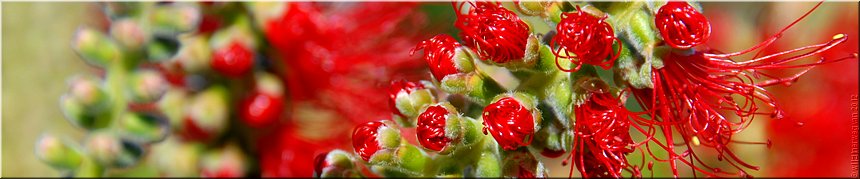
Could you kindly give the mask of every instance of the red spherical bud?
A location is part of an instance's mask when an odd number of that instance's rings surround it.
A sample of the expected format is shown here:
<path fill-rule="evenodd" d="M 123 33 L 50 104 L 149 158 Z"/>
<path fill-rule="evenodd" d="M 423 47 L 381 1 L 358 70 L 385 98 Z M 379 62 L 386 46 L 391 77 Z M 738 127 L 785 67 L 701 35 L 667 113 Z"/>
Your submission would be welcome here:
<path fill-rule="evenodd" d="M 364 160 L 369 161 L 370 157 L 380 149 L 380 144 L 377 139 L 378 133 L 379 128 L 386 125 L 384 123 L 375 121 L 365 123 L 358 126 L 355 129 L 352 136 L 352 141 L 355 152 Z"/>
<path fill-rule="evenodd" d="M 465 42 L 467 46 L 475 50 L 483 60 L 489 60 L 499 64 L 509 62 L 515 60 L 521 60 L 524 56 L 529 34 L 529 26 L 523 21 L 513 12 L 504 8 L 500 3 L 480 2 L 470 2 L 471 7 L 466 14 L 461 14 L 464 12 L 462 8 L 467 4 L 465 3 L 458 4 L 453 2 L 458 18 L 454 25 L 462 31 L 460 35 Z"/>
<path fill-rule="evenodd" d="M 227 46 L 223 48 L 216 50 L 213 54 L 211 64 L 212 68 L 222 74 L 229 77 L 238 77 L 243 75 L 250 71 L 253 65 L 254 56 L 254 52 L 249 49 L 238 41 L 234 41 Z"/>
<path fill-rule="evenodd" d="M 391 85 L 388 90 L 389 94 L 389 103 L 390 107 L 394 114 L 398 115 L 406 119 L 406 116 L 400 112 L 400 110 L 396 106 L 396 98 L 399 93 L 403 92 L 407 94 L 411 94 L 412 92 L 418 90 L 426 88 L 420 83 L 409 82 L 404 80 L 398 80 L 396 81 L 392 81 Z"/>
<path fill-rule="evenodd" d="M 428 107 L 418 118 L 417 134 L 418 141 L 425 148 L 436 151 L 441 151 L 453 140 L 445 136 L 446 132 L 445 130 L 446 124 L 446 117 L 449 113 L 447 109 L 440 105 Z"/>
<path fill-rule="evenodd" d="M 676 48 L 690 48 L 707 41 L 711 32 L 710 24 L 704 16 L 686 2 L 675 2 L 673 1 L 666 4 L 659 9 L 655 17 L 655 25 L 660 32 L 665 42 L 670 46 Z"/>
<path fill-rule="evenodd" d="M 284 99 L 280 96 L 269 94 L 262 92 L 256 91 L 242 101 L 240 109 L 240 113 L 245 124 L 254 127 L 260 127 L 277 120 L 283 111 L 284 107 Z"/>
<path fill-rule="evenodd" d="M 533 115 L 529 110 L 513 97 L 505 97 L 489 105 L 483 110 L 484 131 L 485 135 L 489 131 L 498 143 L 506 150 L 514 150 L 519 147 L 529 145 L 532 141 L 535 130 L 535 123 Z"/>
<path fill-rule="evenodd" d="M 430 39 L 420 42 L 415 48 L 411 50 L 410 54 L 414 54 L 415 51 L 424 49 L 424 59 L 430 67 L 430 71 L 437 80 L 441 81 L 445 76 L 458 73 L 458 71 L 454 64 L 453 59 L 457 48 L 461 46 L 454 38 L 446 34 L 439 34 Z"/>
<path fill-rule="evenodd" d="M 326 160 L 326 156 L 327 156 L 329 152 L 325 152 L 325 153 L 318 154 L 314 159 L 314 177 L 315 177 L 319 178 L 322 173 L 323 168 L 330 165 Z"/>
<path fill-rule="evenodd" d="M 620 45 L 620 40 L 615 37 L 614 29 L 605 21 L 607 17 L 596 17 L 583 11 L 577 5 L 577 12 L 573 13 L 564 13 L 561 20 L 557 26 L 557 35 L 554 36 L 551 43 L 554 47 L 556 45 L 560 47 L 552 52 L 556 55 L 556 63 L 558 68 L 567 72 L 576 71 L 580 68 L 582 64 L 589 64 L 603 67 L 605 69 L 609 69 L 620 54 L 621 48 L 618 48 L 614 53 L 612 45 L 615 41 Z M 560 66 L 557 62 L 558 58 L 572 58 L 572 62 L 576 65 L 573 69 L 566 69 Z"/>

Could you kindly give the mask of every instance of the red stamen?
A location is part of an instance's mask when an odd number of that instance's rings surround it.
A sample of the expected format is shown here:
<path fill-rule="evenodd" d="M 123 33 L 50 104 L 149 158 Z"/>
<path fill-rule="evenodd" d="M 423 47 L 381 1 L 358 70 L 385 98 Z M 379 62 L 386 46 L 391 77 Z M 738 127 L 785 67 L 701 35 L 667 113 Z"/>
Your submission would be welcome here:
<path fill-rule="evenodd" d="M 454 57 L 456 48 L 461 45 L 452 37 L 446 34 L 441 34 L 433 37 L 433 38 L 420 42 L 415 48 L 410 51 L 410 55 L 414 54 L 418 50 L 424 49 L 424 59 L 430 67 L 431 72 L 436 79 L 440 81 L 447 75 L 459 73 L 457 69 L 454 65 L 453 58 Z"/>
<path fill-rule="evenodd" d="M 534 118 L 529 110 L 518 101 L 512 97 L 505 97 L 496 102 L 489 105 L 483 110 L 484 134 L 491 133 L 495 140 L 506 150 L 514 150 L 519 147 L 526 146 L 530 144 L 533 138 L 535 130 L 534 125 Z"/>
<path fill-rule="evenodd" d="M 552 52 L 556 55 L 556 64 L 559 69 L 566 72 L 574 72 L 580 69 L 582 64 L 587 64 L 599 66 L 605 69 L 611 68 L 620 53 L 622 48 L 618 48 L 616 52 L 612 54 L 613 50 L 612 44 L 616 42 L 620 45 L 620 40 L 615 37 L 614 31 L 610 25 L 605 21 L 607 16 L 599 18 L 582 11 L 578 5 L 576 13 L 563 13 L 562 18 L 557 27 L 558 34 L 554 36 L 551 45 L 560 47 Z M 571 58 L 571 60 L 576 66 L 571 69 L 566 69 L 560 66 L 558 62 L 558 58 Z"/>
<path fill-rule="evenodd" d="M 739 52 L 723 54 L 718 54 L 713 51 L 697 51 L 691 54 L 668 53 L 663 59 L 665 67 L 653 71 L 653 81 L 656 86 L 652 89 L 634 89 L 634 94 L 639 102 L 650 114 L 652 121 L 641 121 L 641 124 L 659 126 L 664 134 L 665 142 L 654 140 L 660 147 L 669 151 L 670 156 L 667 160 L 672 165 L 673 173 L 677 176 L 676 161 L 680 161 L 697 171 L 709 176 L 748 176 L 743 168 L 756 170 L 759 168 L 740 160 L 727 146 L 731 142 L 747 144 L 750 142 L 737 142 L 732 139 L 733 135 L 745 129 L 757 115 L 768 115 L 773 118 L 784 118 L 784 113 L 773 97 L 764 87 L 780 84 L 789 85 L 814 67 L 819 65 L 857 58 L 854 54 L 839 59 L 828 59 L 820 58 L 813 62 L 791 65 L 787 64 L 818 55 L 846 41 L 845 35 L 839 34 L 827 42 L 761 56 L 756 52 L 754 59 L 738 62 L 730 58 L 748 53 L 768 47 L 781 37 L 783 32 L 813 11 L 820 3 L 811 10 L 772 37 L 753 47 Z M 689 140 L 699 141 L 693 143 L 715 150 L 721 160 L 737 169 L 738 173 L 730 173 L 718 168 L 710 167 L 700 160 L 690 145 Z M 784 77 L 763 73 L 761 70 L 784 69 L 803 68 L 800 72 Z M 673 142 L 673 130 L 675 130 L 685 142 L 686 151 L 681 154 L 675 153 L 675 145 L 667 145 Z M 755 143 L 762 145 L 771 145 L 767 143 Z M 763 103 L 768 107 L 760 107 Z M 682 158 L 689 155 L 689 159 Z"/>
<path fill-rule="evenodd" d="M 436 151 L 441 151 L 453 140 L 445 136 L 446 116 L 450 113 L 443 107 L 438 105 L 428 107 L 417 119 L 417 137 L 420 144 L 425 148 Z"/>
<path fill-rule="evenodd" d="M 482 2 L 468 2 L 471 7 L 464 15 L 463 9 L 466 3 L 457 4 L 457 2 L 452 2 L 458 16 L 455 26 L 462 31 L 460 35 L 465 42 L 467 46 L 475 50 L 483 60 L 489 60 L 498 63 L 506 63 L 515 60 L 520 60 L 524 57 L 529 31 L 528 25 L 523 21 L 513 12 L 503 7 L 500 3 Z"/>
<path fill-rule="evenodd" d="M 380 145 L 377 139 L 378 131 L 380 127 L 386 126 L 383 122 L 372 121 L 360 125 L 356 127 L 353 133 L 352 137 L 352 141 L 355 152 L 365 161 L 369 161 L 370 157 L 380 149 Z"/>
<path fill-rule="evenodd" d="M 686 49 L 704 43 L 709 37 L 711 32 L 711 28 L 710 24 L 704 15 L 703 15 L 686 2 L 670 1 L 659 9 L 655 17 L 655 25 L 660 32 L 665 42 L 672 47 Z"/>

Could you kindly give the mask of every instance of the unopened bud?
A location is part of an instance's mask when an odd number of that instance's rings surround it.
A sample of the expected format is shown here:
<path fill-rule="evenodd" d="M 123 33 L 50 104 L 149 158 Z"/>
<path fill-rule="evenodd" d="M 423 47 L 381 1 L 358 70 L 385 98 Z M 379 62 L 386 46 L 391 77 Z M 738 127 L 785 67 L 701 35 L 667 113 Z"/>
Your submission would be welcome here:
<path fill-rule="evenodd" d="M 99 67 L 104 67 L 111 63 L 122 59 L 122 52 L 119 47 L 118 44 L 111 39 L 104 33 L 89 27 L 84 27 L 79 28 L 75 34 L 72 44 L 72 48 L 89 64 Z"/>
<path fill-rule="evenodd" d="M 138 103 L 149 103 L 154 102 L 158 100 L 164 95 L 167 90 L 168 86 L 167 82 L 159 72 L 152 70 L 140 70 L 133 73 L 131 77 L 130 86 L 128 92 L 132 101 Z"/>
<path fill-rule="evenodd" d="M 97 131 L 92 133 L 91 133 L 87 140 L 85 145 L 91 156 L 99 163 L 103 165 L 121 168 L 129 167 L 137 163 L 143 154 L 143 150 L 141 146 L 135 143 L 118 138 L 115 134 L 108 131 Z"/>
<path fill-rule="evenodd" d="M 82 151 L 69 141 L 49 134 L 43 134 L 38 140 L 36 144 L 35 151 L 37 158 L 55 168 L 65 170 L 73 170 L 79 167 L 84 157 L 85 157 Z"/>
<path fill-rule="evenodd" d="M 139 22 L 129 18 L 125 18 L 112 22 L 111 26 L 110 31 L 111 36 L 120 44 L 129 50 L 137 50 L 141 48 L 148 40 L 149 35 L 143 30 Z"/>

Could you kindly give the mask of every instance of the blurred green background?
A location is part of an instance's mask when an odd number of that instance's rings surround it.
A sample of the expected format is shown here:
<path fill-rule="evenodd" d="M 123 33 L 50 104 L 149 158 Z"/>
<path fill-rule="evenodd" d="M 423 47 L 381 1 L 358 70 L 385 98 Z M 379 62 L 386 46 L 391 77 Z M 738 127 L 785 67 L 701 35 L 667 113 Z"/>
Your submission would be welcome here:
<path fill-rule="evenodd" d="M 33 146 L 40 134 L 47 132 L 80 140 L 84 135 L 82 130 L 76 129 L 64 119 L 59 108 L 59 98 L 67 89 L 66 80 L 77 74 L 88 73 L 92 70 L 70 49 L 70 41 L 78 25 L 100 25 L 100 6 L 94 3 L 11 2 L 2 5 L 2 176 L 28 177 L 43 176 L 59 176 L 58 172 L 39 162 L 34 155 Z M 726 52 L 738 51 L 761 41 L 808 10 L 814 3 L 704 3 L 705 15 L 709 17 L 714 26 L 713 40 L 707 44 Z M 802 161 L 815 157 L 815 153 L 835 153 L 827 156 L 821 156 L 825 162 L 838 163 L 824 166 L 840 166 L 836 168 L 823 169 L 818 172 L 798 173 L 796 175 L 815 175 L 828 174 L 842 177 L 849 169 L 847 154 L 847 137 L 835 135 L 834 141 L 845 141 L 845 145 L 840 144 L 833 148 L 816 148 L 803 145 L 815 145 L 814 141 L 802 141 L 780 140 L 774 136 L 775 147 L 769 150 L 759 146 L 737 146 L 741 157 L 754 164 L 763 167 L 762 171 L 751 173 L 757 176 L 766 176 L 793 168 L 791 163 L 811 163 Z M 780 49 L 784 50 L 826 41 L 836 32 L 853 34 L 845 46 L 857 48 L 857 3 L 827 3 L 787 33 Z M 787 101 L 795 95 L 829 95 L 811 91 L 824 82 L 818 79 L 834 78 L 830 81 L 846 80 L 848 93 L 857 94 L 857 60 L 848 62 L 825 67 L 834 70 L 849 70 L 828 76 L 825 69 L 814 70 L 798 83 L 790 88 L 779 87 L 773 92 L 787 96 L 776 97 L 780 101 Z M 826 136 L 830 133 L 847 131 L 848 117 L 834 119 L 800 119 L 807 122 L 807 132 L 821 132 L 804 134 L 810 136 Z M 766 129 L 773 124 L 767 119 L 758 120 L 739 139 L 751 141 L 763 141 L 769 134 L 792 133 L 794 129 Z M 548 161 L 556 168 L 551 175 L 557 176 L 567 176 L 567 170 L 558 165 L 562 159 Z M 834 96 L 848 103 L 847 98 L 843 92 Z M 789 106 L 805 105 L 788 102 L 787 109 L 796 109 Z M 812 157 L 786 151 L 803 151 Z M 816 121 L 834 121 L 816 126 Z M 785 91 L 810 91 L 806 93 L 789 93 Z M 843 20 L 854 24 L 841 24 Z M 803 168 L 809 170 L 819 170 L 815 168 Z M 814 130 L 817 126 L 824 130 Z M 831 125 L 837 128 L 822 125 Z"/>
<path fill-rule="evenodd" d="M 66 78 L 84 72 L 89 68 L 70 48 L 71 38 L 78 26 L 86 24 L 96 24 L 96 19 L 88 18 L 88 13 L 100 10 L 92 3 L 51 3 L 47 2 L 35 3 L 16 2 L 10 3 L 3 2 L 2 7 L 2 79 L 3 83 L 2 96 L 2 117 L 3 121 L 2 136 L 2 176 L 30 177 L 41 176 L 58 176 L 59 173 L 37 160 L 33 150 L 35 140 L 44 132 L 66 135 L 73 139 L 81 139 L 83 131 L 75 128 L 64 119 L 59 108 L 59 96 L 67 91 Z"/>

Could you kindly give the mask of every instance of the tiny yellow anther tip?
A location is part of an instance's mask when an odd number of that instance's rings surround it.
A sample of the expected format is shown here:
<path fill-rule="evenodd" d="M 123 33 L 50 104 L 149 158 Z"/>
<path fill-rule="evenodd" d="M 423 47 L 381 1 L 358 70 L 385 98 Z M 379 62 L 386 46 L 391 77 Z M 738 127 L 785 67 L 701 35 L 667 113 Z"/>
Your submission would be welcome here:
<path fill-rule="evenodd" d="M 843 34 L 837 34 L 833 36 L 833 39 L 838 39 L 843 38 L 847 35 Z"/>

